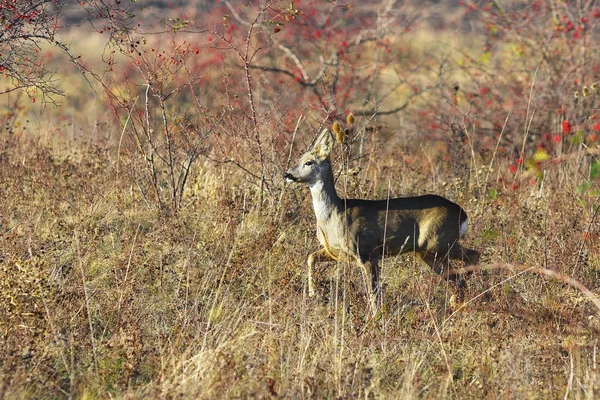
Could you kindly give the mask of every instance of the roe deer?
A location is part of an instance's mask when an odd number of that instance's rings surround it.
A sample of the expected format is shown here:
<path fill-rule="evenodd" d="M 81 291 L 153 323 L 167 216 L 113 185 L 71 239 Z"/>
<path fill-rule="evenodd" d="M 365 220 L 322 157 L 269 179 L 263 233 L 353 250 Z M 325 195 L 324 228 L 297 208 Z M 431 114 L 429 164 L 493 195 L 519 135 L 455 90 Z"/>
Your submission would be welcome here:
<path fill-rule="evenodd" d="M 377 299 L 379 295 L 379 262 L 383 256 L 413 252 L 440 275 L 447 274 L 448 259 L 462 259 L 466 265 L 478 264 L 480 255 L 478 251 L 462 247 L 457 241 L 467 232 L 467 214 L 460 206 L 443 197 L 432 195 L 381 200 L 341 199 L 336 192 L 330 158 L 333 142 L 332 134 L 325 128 L 310 151 L 301 156 L 296 164 L 285 173 L 284 178 L 289 182 L 307 183 L 310 187 L 317 224 L 317 237 L 323 248 L 308 256 L 308 290 L 311 297 L 315 295 L 315 286 L 313 281 L 314 265 L 319 262 L 348 258 L 355 259 L 362 269 L 373 314 L 377 312 Z"/>

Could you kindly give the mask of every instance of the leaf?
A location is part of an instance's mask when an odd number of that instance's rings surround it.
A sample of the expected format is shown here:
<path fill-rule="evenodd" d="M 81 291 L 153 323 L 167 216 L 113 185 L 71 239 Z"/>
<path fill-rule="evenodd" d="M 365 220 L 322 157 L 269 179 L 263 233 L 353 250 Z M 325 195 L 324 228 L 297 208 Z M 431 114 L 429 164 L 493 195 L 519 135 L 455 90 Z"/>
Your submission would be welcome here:
<path fill-rule="evenodd" d="M 593 163 L 592 164 L 590 168 L 590 180 L 594 180 L 598 178 L 600 175 L 600 160 L 598 160 Z"/>
<path fill-rule="evenodd" d="M 578 194 L 582 194 L 584 193 L 591 187 L 592 183 L 590 182 L 586 182 L 577 187 L 577 192 Z"/>
<path fill-rule="evenodd" d="M 482 230 L 480 237 L 485 241 L 488 242 L 492 242 L 496 240 L 500 235 L 499 231 L 493 229 Z"/>
<path fill-rule="evenodd" d="M 489 63 L 491 55 L 491 52 L 485 52 L 479 57 L 479 61 L 482 63 Z"/>
<path fill-rule="evenodd" d="M 570 143 L 576 145 L 580 144 L 584 142 L 585 134 L 585 132 L 581 130 L 579 130 L 569 138 Z"/>
<path fill-rule="evenodd" d="M 539 163 L 547 160 L 551 158 L 550 157 L 546 151 L 542 148 L 538 148 L 540 149 L 537 149 L 532 158 L 534 162 Z"/>

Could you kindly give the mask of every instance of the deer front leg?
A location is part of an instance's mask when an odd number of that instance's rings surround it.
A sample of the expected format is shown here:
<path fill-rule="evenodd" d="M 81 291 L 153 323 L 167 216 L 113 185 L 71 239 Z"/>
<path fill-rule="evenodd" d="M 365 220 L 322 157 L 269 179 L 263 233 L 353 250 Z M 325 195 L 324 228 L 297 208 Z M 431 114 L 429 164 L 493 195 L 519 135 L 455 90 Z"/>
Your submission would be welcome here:
<path fill-rule="evenodd" d="M 308 267 L 308 291 L 309 297 L 313 297 L 315 294 L 315 287 L 313 278 L 314 270 L 314 265 L 319 262 L 331 261 L 334 260 L 326 249 L 324 248 L 310 254 L 307 261 Z"/>
<path fill-rule="evenodd" d="M 380 302 L 379 273 L 379 257 L 372 257 L 367 260 L 356 259 L 362 270 L 370 306 L 372 315 L 375 316 L 378 309 L 378 303 Z"/>

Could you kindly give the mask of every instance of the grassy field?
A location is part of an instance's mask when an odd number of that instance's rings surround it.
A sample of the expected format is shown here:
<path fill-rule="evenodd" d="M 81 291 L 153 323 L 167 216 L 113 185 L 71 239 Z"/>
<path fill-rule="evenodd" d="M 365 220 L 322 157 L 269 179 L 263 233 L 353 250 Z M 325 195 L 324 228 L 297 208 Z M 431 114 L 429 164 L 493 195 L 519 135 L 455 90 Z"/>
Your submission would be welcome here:
<path fill-rule="evenodd" d="M 384 307 L 378 319 L 370 319 L 360 271 L 353 265 L 340 264 L 318 271 L 319 299 L 308 299 L 304 261 L 317 246 L 310 200 L 306 188 L 282 187 L 281 201 L 259 211 L 255 192 L 244 180 L 244 175 L 230 168 L 206 164 L 194 171 L 194 184 L 179 215 L 167 217 L 149 208 L 118 174 L 109 150 L 86 151 L 75 156 L 56 155 L 43 148 L 5 147 L 1 155 L 2 215 L 2 392 L 4 397 L 106 396 L 297 397 L 554 397 L 593 398 L 599 389 L 596 355 L 599 328 L 598 311 L 583 294 L 564 283 L 517 270 L 477 272 L 468 279 L 467 304 L 455 311 L 447 303 L 454 290 L 410 256 L 384 260 Z M 428 184 L 424 175 L 389 180 L 393 194 L 436 192 L 461 202 L 473 221 L 467 243 L 483 252 L 482 265 L 511 264 L 548 267 L 575 277 L 594 289 L 600 269 L 598 224 L 590 205 L 582 206 L 572 174 L 586 162 L 583 156 L 553 167 L 543 187 L 526 188 L 498 194 L 492 199 L 478 194 L 475 183 L 468 189 L 464 179 L 452 186 L 452 174 L 439 174 L 440 181 Z M 401 155 L 388 166 L 402 171 Z"/>
<path fill-rule="evenodd" d="M 119 81 L 104 81 L 120 101 L 128 95 L 129 113 L 119 114 L 114 98 L 92 91 L 75 68 L 60 70 L 62 82 L 69 82 L 62 105 L 41 110 L 24 96 L 3 98 L 5 130 L 0 137 L 0 398 L 554 398 L 595 399 L 600 392 L 599 348 L 600 310 L 595 306 L 600 280 L 600 188 L 595 93 L 584 102 L 562 101 L 568 113 L 553 119 L 543 110 L 552 73 L 530 70 L 517 83 L 506 65 L 535 64 L 533 59 L 514 55 L 493 61 L 467 56 L 477 35 L 456 54 L 414 74 L 414 80 L 429 85 L 439 64 L 454 62 L 443 84 L 412 100 L 404 111 L 378 117 L 357 113 L 355 124 L 346 126 L 353 141 L 333 148 L 338 191 L 346 197 L 380 198 L 436 193 L 459 203 L 469 213 L 470 231 L 463 244 L 482 253 L 481 268 L 468 276 L 464 305 L 451 302 L 455 289 L 411 255 L 385 259 L 382 266 L 383 307 L 375 318 L 371 317 L 360 271 L 353 263 L 330 263 L 317 269 L 318 297 L 307 297 L 306 257 L 318 248 L 309 189 L 283 182 L 283 171 L 309 146 L 321 124 L 330 125 L 333 117 L 309 106 L 309 97 L 288 78 L 279 92 L 271 75 L 255 75 L 255 103 L 235 87 L 238 69 L 225 58 L 220 70 L 206 69 L 205 84 L 192 112 L 181 105 L 196 101 L 194 92 L 174 101 L 167 120 L 182 160 L 200 148 L 173 208 L 168 205 L 173 188 L 168 162 L 151 164 L 151 155 L 162 156 L 167 144 L 141 143 L 145 132 L 160 131 L 162 103 L 145 100 L 132 72 Z M 413 42 L 391 58 L 405 67 L 413 59 L 432 65 L 418 49 L 444 50 L 429 31 L 414 31 Z M 595 82 L 592 73 L 573 86 L 552 86 L 563 98 L 572 99 L 572 88 Z M 385 100 L 400 103 L 415 91 L 399 85 Z M 351 95 L 336 118 L 359 109 L 360 95 Z M 389 62 L 378 77 L 391 80 L 399 73 Z M 495 54 L 511 54 L 513 42 L 507 39 Z M 590 112 L 567 130 L 561 120 L 573 120 Z M 273 111 L 297 102 L 297 112 Z M 223 94 L 211 109 L 211 92 Z M 160 70 L 174 80 L 178 72 Z M 460 46 L 454 35 L 445 42 Z M 523 89 L 521 97 L 513 96 L 517 86 Z M 257 108 L 254 124 L 248 110 Z M 484 91 L 482 81 L 493 83 Z"/>

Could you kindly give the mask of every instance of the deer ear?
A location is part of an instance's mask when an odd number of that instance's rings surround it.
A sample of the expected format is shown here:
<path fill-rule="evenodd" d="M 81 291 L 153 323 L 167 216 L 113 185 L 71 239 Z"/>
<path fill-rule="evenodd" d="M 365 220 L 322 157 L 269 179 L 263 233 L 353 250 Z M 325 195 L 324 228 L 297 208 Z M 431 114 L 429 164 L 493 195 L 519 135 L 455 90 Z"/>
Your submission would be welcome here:
<path fill-rule="evenodd" d="M 318 156 L 323 157 L 323 158 L 328 157 L 331 152 L 333 145 L 333 139 L 331 133 L 328 129 L 324 129 L 317 140 L 314 146 L 314 150 Z"/>

